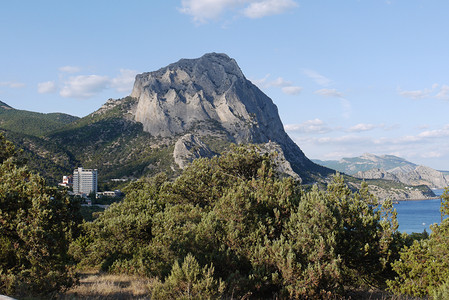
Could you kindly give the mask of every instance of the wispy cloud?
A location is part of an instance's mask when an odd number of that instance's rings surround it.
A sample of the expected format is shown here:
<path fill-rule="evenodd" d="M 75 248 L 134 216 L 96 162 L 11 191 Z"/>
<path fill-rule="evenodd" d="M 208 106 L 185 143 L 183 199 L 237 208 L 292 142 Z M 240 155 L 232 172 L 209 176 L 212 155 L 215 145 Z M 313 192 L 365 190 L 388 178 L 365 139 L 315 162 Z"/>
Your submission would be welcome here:
<path fill-rule="evenodd" d="M 11 88 L 22 88 L 26 86 L 24 83 L 13 81 L 2 81 L 4 82 L 0 82 L 0 86 L 3 86 Z"/>
<path fill-rule="evenodd" d="M 320 134 L 328 133 L 328 132 L 332 131 L 332 129 L 326 125 L 323 121 L 317 118 L 315 119 L 306 121 L 302 123 L 298 124 L 288 124 L 284 126 L 285 130 L 291 132 L 309 133 Z"/>
<path fill-rule="evenodd" d="M 338 98 L 340 101 L 340 103 L 343 111 L 341 115 L 345 118 L 349 118 L 351 114 L 352 108 L 350 101 L 344 97 L 343 93 L 340 92 L 335 89 L 324 88 L 314 92 L 315 94 L 326 97 L 334 98 Z"/>
<path fill-rule="evenodd" d="M 269 80 L 270 74 L 267 74 L 264 78 L 260 79 L 252 79 L 251 81 L 260 88 L 263 89 L 273 87 L 281 88 L 281 91 L 286 94 L 291 95 L 295 95 L 299 94 L 302 90 L 303 88 L 299 86 L 295 86 L 292 82 L 284 79 L 285 78 L 279 77 L 274 80 Z"/>
<path fill-rule="evenodd" d="M 432 90 L 426 89 L 423 90 L 417 90 L 403 91 L 399 91 L 399 95 L 400 95 L 407 98 L 416 99 L 414 100 L 419 99 L 428 98 L 430 95 Z"/>
<path fill-rule="evenodd" d="M 117 77 L 111 79 L 111 87 L 115 89 L 116 91 L 121 92 L 127 92 L 131 90 L 133 86 L 137 72 L 136 70 L 122 69 L 120 69 L 120 75 Z"/>
<path fill-rule="evenodd" d="M 313 80 L 318 84 L 322 86 L 328 86 L 332 84 L 333 82 L 332 80 L 324 76 L 313 70 L 308 69 L 304 69 L 303 72 L 305 75 Z"/>
<path fill-rule="evenodd" d="M 306 152 L 308 156 L 313 158 L 336 159 L 347 157 L 357 156 L 365 152 L 381 154 L 390 154 L 406 158 L 416 163 L 421 163 L 421 161 L 434 159 L 438 158 L 439 162 L 443 159 L 449 159 L 449 124 L 441 127 L 430 130 L 422 130 L 418 131 L 413 135 L 389 135 L 388 137 L 376 136 L 372 134 L 365 134 L 364 131 L 373 130 L 377 128 L 387 130 L 389 127 L 382 124 L 369 124 L 361 123 L 353 126 L 346 129 L 336 130 L 325 132 L 319 136 L 315 134 L 306 134 L 307 127 L 305 122 L 302 127 L 298 126 L 298 131 L 293 131 L 297 128 L 292 125 L 289 133 L 302 149 Z M 318 122 L 316 126 L 320 126 Z"/>
<path fill-rule="evenodd" d="M 298 7 L 298 5 L 295 1 L 291 0 L 266 0 L 262 1 L 255 1 L 249 4 L 249 6 L 243 10 L 244 15 L 250 18 L 260 18 L 272 15 L 281 14 L 285 12 L 294 8 Z"/>
<path fill-rule="evenodd" d="M 254 19 L 272 15 L 281 14 L 299 6 L 294 0 L 181 0 L 181 7 L 179 11 L 184 14 L 190 15 L 197 24 L 207 23 L 209 21 L 218 19 L 228 12 Z"/>
<path fill-rule="evenodd" d="M 301 92 L 303 88 L 298 86 L 288 86 L 286 87 L 282 87 L 281 89 L 283 93 L 290 95 L 297 95 Z"/>
<path fill-rule="evenodd" d="M 438 93 L 435 97 L 442 100 L 449 100 L 449 86 L 447 85 L 443 85 Z"/>
<path fill-rule="evenodd" d="M 351 132 L 358 132 L 369 131 L 377 128 L 382 127 L 382 125 L 368 124 L 364 123 L 360 123 L 358 124 L 353 126 L 347 129 L 349 130 L 346 131 Z"/>
<path fill-rule="evenodd" d="M 440 87 L 437 83 L 433 84 L 431 88 L 420 89 L 416 90 L 403 90 L 400 88 L 398 88 L 398 94 L 404 97 L 409 98 L 414 100 L 427 99 L 433 98 L 448 101 L 449 99 L 449 86 L 444 84 Z"/>
<path fill-rule="evenodd" d="M 59 68 L 59 71 L 66 73 L 77 73 L 81 71 L 81 68 L 76 66 L 64 66 Z"/>
<path fill-rule="evenodd" d="M 329 97 L 343 98 L 344 97 L 343 93 L 340 92 L 335 89 L 331 89 L 326 88 L 315 91 L 314 93 L 322 96 Z"/>
<path fill-rule="evenodd" d="M 36 89 L 39 91 L 37 92 L 42 94 L 53 93 L 57 91 L 57 87 L 55 81 L 48 81 L 46 82 L 38 83 L 38 88 Z"/>

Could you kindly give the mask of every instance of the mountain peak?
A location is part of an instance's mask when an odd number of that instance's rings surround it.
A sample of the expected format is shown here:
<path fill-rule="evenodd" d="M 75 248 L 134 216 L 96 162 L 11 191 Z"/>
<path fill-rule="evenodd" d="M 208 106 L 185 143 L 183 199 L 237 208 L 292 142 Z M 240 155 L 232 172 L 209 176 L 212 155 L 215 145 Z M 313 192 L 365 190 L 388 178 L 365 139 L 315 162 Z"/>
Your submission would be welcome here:
<path fill-rule="evenodd" d="M 276 107 L 272 101 L 255 86 L 245 78 L 235 60 L 224 54 L 210 53 L 196 59 L 184 59 L 153 72 L 149 72 L 137 75 L 131 96 L 138 99 L 135 120 L 143 124 L 144 130 L 155 136 L 166 137 L 187 132 L 200 123 L 213 123 L 221 127 L 234 138 L 234 142 L 267 142 L 273 138 L 285 134 Z"/>

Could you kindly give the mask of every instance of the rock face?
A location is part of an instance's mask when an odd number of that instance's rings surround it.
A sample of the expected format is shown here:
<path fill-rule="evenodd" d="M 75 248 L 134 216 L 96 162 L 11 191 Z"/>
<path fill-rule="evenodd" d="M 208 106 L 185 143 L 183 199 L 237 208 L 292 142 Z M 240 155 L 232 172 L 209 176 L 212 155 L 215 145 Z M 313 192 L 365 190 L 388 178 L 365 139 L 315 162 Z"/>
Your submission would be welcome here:
<path fill-rule="evenodd" d="M 426 185 L 431 188 L 444 188 L 449 186 L 449 176 L 431 168 L 417 165 L 397 156 L 389 155 L 383 155 L 379 156 L 372 154 L 366 153 L 358 157 L 348 158 L 344 158 L 338 161 L 324 161 L 314 160 L 320 164 L 362 179 L 384 179 L 402 183 L 408 185 L 416 186 L 421 185 Z"/>
<path fill-rule="evenodd" d="M 416 168 L 408 172 L 402 172 L 398 170 L 391 170 L 391 173 L 397 176 L 402 183 L 413 185 L 418 185 L 423 184 L 428 186 L 431 188 L 444 188 L 449 186 L 449 176 L 445 175 L 438 171 L 428 167 L 424 166 L 417 166 Z"/>
<path fill-rule="evenodd" d="M 196 59 L 183 59 L 157 71 L 137 75 L 131 97 L 138 99 L 134 114 L 135 121 L 142 123 L 144 130 L 153 136 L 162 138 L 177 137 L 174 157 L 180 167 L 198 155 L 187 149 L 202 149 L 204 155 L 207 151 L 201 141 L 204 136 L 219 133 L 230 142 L 237 143 L 249 143 L 264 144 L 272 142 L 278 145 L 286 159 L 291 165 L 291 169 L 302 177 L 318 177 L 332 172 L 311 162 L 285 132 L 276 107 L 272 100 L 249 81 L 245 77 L 235 61 L 224 54 L 211 53 Z"/>
<path fill-rule="evenodd" d="M 362 172 L 360 171 L 355 174 L 355 177 L 366 179 L 383 179 L 390 180 L 403 183 L 407 185 L 417 186 L 420 185 L 426 185 L 431 188 L 444 188 L 449 186 L 449 176 L 445 175 L 440 172 L 428 167 L 424 166 L 418 166 L 414 168 L 409 166 L 405 167 L 397 167 L 393 169 L 387 171 L 383 169 L 372 169 L 368 171 Z"/>
<path fill-rule="evenodd" d="M 180 168 L 184 168 L 196 158 L 205 157 L 211 157 L 216 154 L 209 149 L 204 143 L 192 134 L 186 134 L 177 140 L 175 144 L 173 156 L 175 161 Z"/>
<path fill-rule="evenodd" d="M 364 172 L 360 171 L 355 174 L 354 176 L 359 178 L 368 179 L 381 179 L 390 180 L 398 182 L 400 181 L 399 178 L 383 169 L 381 169 L 375 168 Z"/>
<path fill-rule="evenodd" d="M 131 96 L 139 100 L 134 120 L 143 123 L 144 130 L 155 136 L 167 137 L 186 132 L 193 129 L 200 124 L 205 125 L 220 125 L 229 133 L 237 143 L 246 142 L 254 142 L 258 143 L 267 142 L 271 139 L 281 140 L 286 138 L 278 113 L 277 108 L 269 98 L 250 82 L 246 79 L 235 61 L 224 54 L 213 54 L 205 55 L 198 59 L 185 59 L 154 72 L 137 75 Z"/>

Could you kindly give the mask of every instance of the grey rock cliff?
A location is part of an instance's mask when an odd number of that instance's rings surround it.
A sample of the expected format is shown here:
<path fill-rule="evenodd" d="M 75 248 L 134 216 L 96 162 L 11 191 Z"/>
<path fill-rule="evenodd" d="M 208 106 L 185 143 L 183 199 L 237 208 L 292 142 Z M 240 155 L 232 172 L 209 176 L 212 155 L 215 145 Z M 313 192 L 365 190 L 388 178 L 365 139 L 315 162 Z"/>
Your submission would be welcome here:
<path fill-rule="evenodd" d="M 310 161 L 289 137 L 284 130 L 277 108 L 273 101 L 248 80 L 245 77 L 235 61 L 224 54 L 210 53 L 196 59 L 183 59 L 157 71 L 137 75 L 131 97 L 138 99 L 134 111 L 134 120 L 143 124 L 143 129 L 154 137 L 177 137 L 177 147 L 174 156 L 178 164 L 182 166 L 196 156 L 188 148 L 186 143 L 198 143 L 202 136 L 219 131 L 229 142 L 238 143 L 252 143 L 263 144 L 271 142 L 278 144 L 286 160 L 290 163 L 293 170 L 302 176 L 317 178 L 324 173 L 332 173 L 329 169 L 318 166 Z"/>
<path fill-rule="evenodd" d="M 184 168 L 196 158 L 205 157 L 212 157 L 215 153 L 208 148 L 200 139 L 191 134 L 186 134 L 176 141 L 173 154 L 175 162 L 180 168 Z"/>
<path fill-rule="evenodd" d="M 246 79 L 235 61 L 224 54 L 213 54 L 205 55 L 198 59 L 185 59 L 154 72 L 137 75 L 131 96 L 138 99 L 135 120 L 143 124 L 144 130 L 155 136 L 167 137 L 187 132 L 200 124 L 207 125 L 218 123 L 232 136 L 237 143 L 246 142 L 267 142 L 271 139 L 281 140 L 286 138 L 278 113 L 277 108 L 269 98 L 250 82 Z"/>
<path fill-rule="evenodd" d="M 358 178 L 367 179 L 381 179 L 390 180 L 398 182 L 400 181 L 399 178 L 394 175 L 395 174 L 390 173 L 383 169 L 376 168 L 364 172 L 360 171 L 355 174 L 354 176 Z"/>

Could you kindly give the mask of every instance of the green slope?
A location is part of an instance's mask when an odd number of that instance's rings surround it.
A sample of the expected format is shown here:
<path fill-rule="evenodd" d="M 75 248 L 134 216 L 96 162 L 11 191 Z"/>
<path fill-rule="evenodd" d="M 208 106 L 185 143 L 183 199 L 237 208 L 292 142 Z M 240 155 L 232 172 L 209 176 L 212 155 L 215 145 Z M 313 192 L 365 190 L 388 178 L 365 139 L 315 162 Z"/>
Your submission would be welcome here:
<path fill-rule="evenodd" d="M 60 113 L 51 113 L 47 114 L 15 109 L 5 103 L 0 101 L 0 129 L 2 129 L 18 133 L 35 136 L 42 136 L 48 133 L 61 128 L 79 119 L 80 118 L 71 115 Z"/>

